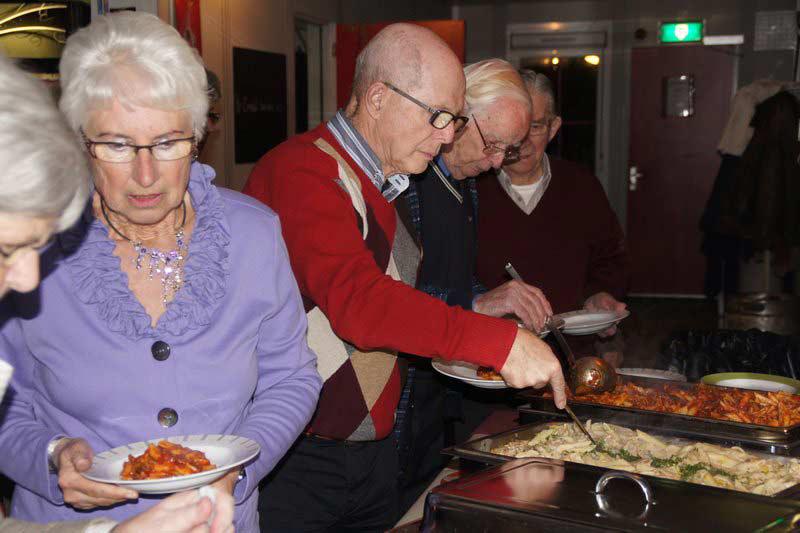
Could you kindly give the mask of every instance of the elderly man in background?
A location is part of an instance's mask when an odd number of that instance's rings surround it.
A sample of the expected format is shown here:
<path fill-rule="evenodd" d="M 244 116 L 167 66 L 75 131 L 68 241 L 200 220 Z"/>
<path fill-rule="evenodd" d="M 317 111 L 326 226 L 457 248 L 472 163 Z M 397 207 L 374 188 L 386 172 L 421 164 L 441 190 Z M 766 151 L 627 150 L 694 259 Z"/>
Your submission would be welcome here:
<path fill-rule="evenodd" d="M 497 169 L 508 159 L 518 155 L 521 142 L 526 138 L 531 118 L 531 101 L 525 86 L 515 68 L 505 60 L 494 58 L 471 64 L 464 68 L 466 86 L 464 114 L 470 119 L 451 144 L 447 145 L 422 174 L 412 177 L 409 188 L 397 203 L 398 212 L 409 233 L 414 235 L 423 251 L 416 281 L 416 287 L 451 304 L 492 316 L 516 315 L 532 330 L 541 330 L 552 311 L 546 298 L 538 288 L 516 281 L 508 281 L 488 291 L 478 284 L 475 275 L 478 207 L 475 177 L 488 169 Z M 466 439 L 491 410 L 497 395 L 462 384 L 433 372 L 429 360 L 411 357 L 408 376 L 401 400 L 396 428 L 399 443 L 401 467 L 400 490 L 401 510 L 410 506 L 444 463 L 440 453 L 442 447 Z"/>
<path fill-rule="evenodd" d="M 624 296 L 628 277 L 628 259 L 623 232 L 598 179 L 585 168 L 570 162 L 550 159 L 544 150 L 560 129 L 561 119 L 556 113 L 556 103 L 552 87 L 547 77 L 530 70 L 520 72 L 533 101 L 533 120 L 517 161 L 506 165 L 496 174 L 477 180 L 482 215 L 478 227 L 478 278 L 488 287 L 497 287 L 505 282 L 503 266 L 510 261 L 523 278 L 537 284 L 547 295 L 556 314 L 578 309 L 622 311 L 627 306 L 619 300 Z M 592 344 L 573 339 L 572 350 L 589 354 Z M 608 351 L 612 363 L 619 363 L 619 350 Z M 616 330 L 613 326 L 600 334 L 604 337 L 612 336 Z"/>
<path fill-rule="evenodd" d="M 421 172 L 467 119 L 458 115 L 463 106 L 465 82 L 460 63 L 445 43 L 426 28 L 398 23 L 381 30 L 358 56 L 351 102 L 328 123 L 284 143 L 261 159 L 251 175 L 244 191 L 264 201 L 279 213 L 292 264 L 309 316 L 309 343 L 319 356 L 319 369 L 325 382 L 316 413 L 304 435 L 266 483 L 261 503 L 262 527 L 265 531 L 355 530 L 384 531 L 396 521 L 397 451 L 391 433 L 402 384 L 395 351 L 465 360 L 495 368 L 515 387 L 552 385 L 557 405 L 564 406 L 564 384 L 560 366 L 548 347 L 527 330 L 517 328 L 513 322 L 468 312 L 419 292 L 400 281 L 392 250 L 400 241 L 393 201 L 407 185 L 407 174 Z"/>

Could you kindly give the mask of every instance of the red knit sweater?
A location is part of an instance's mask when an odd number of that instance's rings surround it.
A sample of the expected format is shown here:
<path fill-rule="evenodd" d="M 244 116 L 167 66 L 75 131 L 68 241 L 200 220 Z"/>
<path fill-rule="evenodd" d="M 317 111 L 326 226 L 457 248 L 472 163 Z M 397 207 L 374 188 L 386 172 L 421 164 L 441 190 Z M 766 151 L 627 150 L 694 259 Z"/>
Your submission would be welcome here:
<path fill-rule="evenodd" d="M 262 157 L 249 177 L 244 192 L 264 202 L 278 213 L 294 273 L 303 298 L 320 307 L 338 336 L 362 350 L 384 349 L 466 361 L 501 368 L 516 336 L 516 325 L 512 322 L 474 314 L 444 303 L 385 275 L 385 260 L 392 248 L 396 226 L 396 212 L 325 126 L 321 125 L 312 131 L 293 137 Z M 334 430 L 338 425 L 353 423 L 347 412 L 359 385 L 357 380 L 339 376 L 325 383 L 311 428 L 316 434 L 340 438 L 352 428 Z M 357 216 L 347 193 L 338 183 L 337 162 L 312 144 L 320 136 L 341 154 L 358 175 L 368 210 L 369 233 L 366 242 L 362 237 Z M 391 379 L 372 413 L 378 440 L 390 434 L 400 393 L 396 380 Z"/>
<path fill-rule="evenodd" d="M 583 167 L 574 163 L 550 159 L 552 180 L 539 203 L 530 215 L 525 214 L 508 196 L 493 173 L 481 176 L 478 181 L 479 215 L 477 277 L 490 289 L 508 281 L 503 267 L 509 261 L 527 282 L 543 290 L 556 314 L 582 308 L 584 300 L 597 292 L 607 291 L 619 299 L 625 296 L 628 277 L 628 260 L 623 233 L 599 181 Z"/>

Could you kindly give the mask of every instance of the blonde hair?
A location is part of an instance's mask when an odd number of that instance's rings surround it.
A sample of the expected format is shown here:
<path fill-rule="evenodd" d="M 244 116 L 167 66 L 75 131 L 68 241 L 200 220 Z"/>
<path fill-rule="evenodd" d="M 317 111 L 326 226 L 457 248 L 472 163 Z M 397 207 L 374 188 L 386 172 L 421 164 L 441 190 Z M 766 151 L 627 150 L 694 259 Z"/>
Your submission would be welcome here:
<path fill-rule="evenodd" d="M 73 225 L 85 207 L 90 189 L 90 174 L 84 152 L 55 104 L 54 99 L 42 82 L 22 71 L 0 53 L 0 164 L 0 212 L 39 217 L 56 217 L 56 231 L 61 231 Z"/>
<path fill-rule="evenodd" d="M 502 98 L 508 98 L 523 104 L 530 113 L 531 109 L 531 101 L 525 86 L 515 68 L 507 61 L 497 58 L 492 58 L 467 65 L 464 69 L 466 80 L 466 93 L 465 97 L 466 107 L 471 113 L 486 108 Z"/>
<path fill-rule="evenodd" d="M 116 99 L 125 104 L 171 110 L 185 110 L 191 115 L 194 136 L 199 140 L 204 133 L 209 104 L 208 81 L 202 60 L 175 29 L 152 14 L 126 11 L 99 17 L 88 26 L 78 31 L 67 40 L 60 63 L 62 94 L 60 106 L 73 130 L 78 131 L 87 119 L 89 111 Z"/>

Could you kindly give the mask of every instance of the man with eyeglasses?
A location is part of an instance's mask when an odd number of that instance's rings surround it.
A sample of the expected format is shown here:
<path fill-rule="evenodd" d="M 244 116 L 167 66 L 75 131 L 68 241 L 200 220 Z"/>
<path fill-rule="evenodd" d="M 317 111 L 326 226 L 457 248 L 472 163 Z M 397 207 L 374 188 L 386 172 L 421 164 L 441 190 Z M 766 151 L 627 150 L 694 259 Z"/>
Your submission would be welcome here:
<path fill-rule="evenodd" d="M 466 87 L 464 115 L 469 118 L 450 145 L 445 146 L 424 172 L 412 177 L 409 188 L 398 201 L 397 210 L 408 232 L 414 235 L 422 251 L 416 282 L 416 287 L 450 304 L 492 316 L 515 315 L 529 330 L 540 331 L 552 311 L 546 297 L 538 288 L 519 281 L 509 281 L 489 291 L 479 285 L 475 276 L 478 209 L 475 176 L 518 156 L 520 144 L 527 134 L 531 115 L 530 98 L 515 68 L 505 60 L 494 58 L 467 65 L 464 69 Z M 433 371 L 428 360 L 410 356 L 408 378 L 399 404 L 396 429 L 400 450 L 401 472 L 400 485 L 402 510 L 410 506 L 445 463 L 439 451 L 444 447 L 465 440 L 506 395 L 480 390 L 444 377 Z"/>
<path fill-rule="evenodd" d="M 564 406 L 564 384 L 560 366 L 551 350 L 529 331 L 517 328 L 514 322 L 472 313 L 445 304 L 401 282 L 395 249 L 412 239 L 399 231 L 393 202 L 408 184 L 407 174 L 420 173 L 454 137 L 464 99 L 465 82 L 459 60 L 439 37 L 420 26 L 394 23 L 376 35 L 358 57 L 351 101 L 331 121 L 285 142 L 262 158 L 250 176 L 244 191 L 267 203 L 279 214 L 294 273 L 308 314 L 308 343 L 318 355 L 318 369 L 325 382 L 314 417 L 305 432 L 267 480 L 261 495 L 262 531 L 388 530 L 397 518 L 397 449 L 391 435 L 402 384 L 396 351 L 463 360 L 496 368 L 513 387 L 553 385 L 557 405 Z"/>
<path fill-rule="evenodd" d="M 523 69 L 521 75 L 532 98 L 533 118 L 519 158 L 513 163 L 505 164 L 499 172 L 478 179 L 481 214 L 478 233 L 479 256 L 477 270 L 478 278 L 490 288 L 504 283 L 503 265 L 510 260 L 522 277 L 536 284 L 546 292 L 555 314 L 580 309 L 622 311 L 627 306 L 619 300 L 625 295 L 628 276 L 628 259 L 623 232 L 598 179 L 585 168 L 567 161 L 552 159 L 544 151 L 560 129 L 561 119 L 557 114 L 552 86 L 546 75 Z M 596 344 L 591 337 L 574 337 L 570 342 L 573 351 L 586 355 L 601 355 L 617 366 L 621 363 L 622 340 L 618 337 Z M 612 337 L 617 329 L 613 326 L 599 335 L 603 338 Z"/>

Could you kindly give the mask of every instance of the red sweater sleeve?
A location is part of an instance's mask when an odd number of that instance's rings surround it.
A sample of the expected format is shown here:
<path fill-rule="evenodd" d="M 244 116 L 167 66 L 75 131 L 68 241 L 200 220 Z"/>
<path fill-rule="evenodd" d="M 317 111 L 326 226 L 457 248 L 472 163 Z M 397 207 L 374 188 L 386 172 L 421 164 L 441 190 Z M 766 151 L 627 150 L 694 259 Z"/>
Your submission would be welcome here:
<path fill-rule="evenodd" d="M 249 177 L 245 192 L 266 203 L 279 214 L 294 273 L 302 293 L 320 307 L 338 336 L 363 350 L 382 348 L 427 356 L 462 360 L 501 369 L 516 335 L 516 326 L 513 322 L 480 315 L 449 306 L 386 275 L 381 271 L 361 235 L 350 197 L 334 180 L 338 173 L 334 160 L 311 146 L 303 153 L 272 153 L 262 158 Z M 321 163 L 319 168 L 311 163 L 315 160 Z"/>

